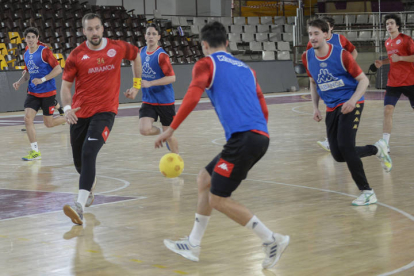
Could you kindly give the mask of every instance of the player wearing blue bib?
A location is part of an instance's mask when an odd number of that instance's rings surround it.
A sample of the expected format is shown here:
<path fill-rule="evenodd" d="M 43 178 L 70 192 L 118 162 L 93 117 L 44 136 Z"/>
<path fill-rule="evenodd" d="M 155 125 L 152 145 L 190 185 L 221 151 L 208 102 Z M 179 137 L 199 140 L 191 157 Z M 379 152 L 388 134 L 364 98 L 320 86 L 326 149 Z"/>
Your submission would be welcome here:
<path fill-rule="evenodd" d="M 203 52 L 206 57 L 198 61 L 193 68 L 193 79 L 176 116 L 168 129 L 158 137 L 155 143 L 156 148 L 162 146 L 162 142 L 168 139 L 195 107 L 206 90 L 225 132 L 226 142 L 222 151 L 204 168 L 200 172 L 197 179 L 198 185 L 198 203 L 195 222 L 189 237 L 178 241 L 164 240 L 165 246 L 172 251 L 192 261 L 199 261 L 201 241 L 208 224 L 213 208 L 223 213 L 236 222 L 252 231 L 262 240 L 266 255 L 265 259 L 262 264 L 263 268 L 270 268 L 274 266 L 289 243 L 289 236 L 274 233 L 263 224 L 251 211 L 231 198 L 231 194 L 247 176 L 248 171 L 266 154 L 269 143 L 269 138 L 267 126 L 268 112 L 267 106 L 254 71 L 241 61 L 225 51 L 228 44 L 225 28 L 220 22 L 211 22 L 203 27 L 200 35 Z"/>
<path fill-rule="evenodd" d="M 139 112 L 139 127 L 141 135 L 157 135 L 161 133 L 161 130 L 152 124 L 160 118 L 162 129 L 165 130 L 169 127 L 173 119 L 176 114 L 175 109 L 175 96 L 172 84 L 176 79 L 168 54 L 162 48 L 158 46 L 158 42 L 161 38 L 159 29 L 154 23 L 147 26 L 145 37 L 147 45 L 140 52 L 142 64 L 142 105 Z M 174 153 L 178 153 L 178 143 L 175 137 L 172 137 L 167 140 L 167 147 Z"/>
<path fill-rule="evenodd" d="M 41 154 L 38 148 L 34 123 L 34 119 L 40 107 L 43 111 L 43 120 L 46 127 L 50 128 L 65 123 L 65 118 L 61 117 L 53 118 L 56 102 L 56 87 L 54 78 L 62 72 L 60 65 L 49 49 L 43 45 L 38 45 L 39 32 L 35 27 L 29 27 L 24 32 L 25 40 L 28 45 L 28 50 L 25 52 L 24 57 L 27 72 L 25 71 L 23 75 L 18 81 L 13 84 L 14 89 L 17 91 L 22 83 L 29 80 L 27 92 L 28 94 L 24 105 L 25 111 L 25 124 L 29 140 L 32 148 L 28 155 L 22 158 L 25 161 L 37 160 L 41 159 Z"/>
<path fill-rule="evenodd" d="M 327 39 L 326 39 L 329 44 L 331 44 L 337 48 L 342 48 L 351 53 L 352 57 L 356 60 L 358 53 L 354 45 L 344 36 L 340 34 L 334 33 L 333 34 L 333 30 L 335 25 L 335 20 L 331 17 L 323 17 L 322 20 L 323 20 L 328 24 L 329 28 Z M 318 141 L 317 144 L 327 151 L 330 151 L 328 138 L 327 140 L 327 138 L 323 141 Z M 311 49 L 312 45 L 310 41 L 309 41 L 307 45 L 307 50 Z"/>
<path fill-rule="evenodd" d="M 326 120 L 327 134 L 332 155 L 337 162 L 346 162 L 351 173 L 353 179 L 361 192 L 360 196 L 351 203 L 354 205 L 367 205 L 376 203 L 377 199 L 366 178 L 361 157 L 376 155 L 381 159 L 382 166 L 387 173 L 392 169 L 392 162 L 387 152 L 387 144 L 383 139 L 375 144 L 362 147 L 355 147 L 356 135 L 364 105 L 364 94 L 368 86 L 369 81 L 349 52 L 325 42 L 329 27 L 325 21 L 317 19 L 310 22 L 308 28 L 309 38 L 313 48 L 305 52 L 301 58 L 307 70 L 311 84 L 311 93 L 314 111 L 313 119 L 318 122 L 323 119 L 319 110 L 319 97 L 323 100 L 327 106 Z"/>

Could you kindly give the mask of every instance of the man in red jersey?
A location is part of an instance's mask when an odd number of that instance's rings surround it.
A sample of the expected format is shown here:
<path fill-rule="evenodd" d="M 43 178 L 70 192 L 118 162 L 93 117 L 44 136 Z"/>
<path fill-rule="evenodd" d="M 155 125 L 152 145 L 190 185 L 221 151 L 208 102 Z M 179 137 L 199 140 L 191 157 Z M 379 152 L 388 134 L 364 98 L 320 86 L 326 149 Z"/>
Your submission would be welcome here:
<path fill-rule="evenodd" d="M 408 97 L 412 108 L 414 108 L 414 41 L 410 36 L 400 33 L 401 23 L 401 18 L 395 14 L 387 14 L 384 19 L 387 31 L 391 35 L 385 42 L 388 58 L 384 60 L 376 60 L 375 64 L 378 69 L 385 64 L 390 64 L 390 69 L 388 75 L 388 79 L 384 101 L 383 139 L 387 142 L 389 153 L 389 141 L 392 128 L 392 118 L 395 107 L 402 93 L 403 94 Z"/>
<path fill-rule="evenodd" d="M 141 87 L 141 80 L 142 66 L 138 48 L 127 42 L 103 38 L 103 27 L 101 19 L 97 14 L 89 13 L 82 18 L 83 33 L 88 40 L 72 51 L 66 62 L 64 73 L 62 78 L 61 97 L 65 113 L 65 118 L 70 125 L 70 133 L 74 165 L 80 175 L 78 199 L 73 205 L 65 205 L 63 209 L 65 214 L 76 224 L 83 225 L 83 210 L 92 204 L 94 199 L 93 190 L 96 183 L 96 158 L 99 151 L 107 139 L 111 130 L 118 110 L 119 99 L 121 61 L 125 59 L 132 61 L 132 71 L 134 79 L 133 86 L 124 93 L 127 98 L 134 99 Z M 76 78 L 75 93 L 72 101 L 71 88 Z"/>

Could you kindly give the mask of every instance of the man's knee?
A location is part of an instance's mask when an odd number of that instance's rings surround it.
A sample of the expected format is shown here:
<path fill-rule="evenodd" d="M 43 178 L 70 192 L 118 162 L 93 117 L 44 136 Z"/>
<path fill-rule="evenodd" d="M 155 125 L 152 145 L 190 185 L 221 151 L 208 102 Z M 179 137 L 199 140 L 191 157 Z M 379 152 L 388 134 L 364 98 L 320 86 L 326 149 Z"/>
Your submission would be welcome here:
<path fill-rule="evenodd" d="M 224 210 L 225 203 L 227 199 L 228 198 L 218 196 L 211 193 L 209 195 L 209 203 L 210 207 L 219 211 L 222 212 L 223 208 Z"/>

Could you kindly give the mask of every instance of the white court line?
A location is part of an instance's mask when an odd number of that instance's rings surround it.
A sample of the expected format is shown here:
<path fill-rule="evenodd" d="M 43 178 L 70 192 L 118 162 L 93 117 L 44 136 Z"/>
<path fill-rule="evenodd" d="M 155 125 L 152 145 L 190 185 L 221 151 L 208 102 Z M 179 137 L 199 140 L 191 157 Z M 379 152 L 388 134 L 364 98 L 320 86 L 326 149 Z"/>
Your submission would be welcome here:
<path fill-rule="evenodd" d="M 310 105 L 307 103 L 306 105 L 302 105 L 298 106 L 292 108 L 291 110 L 296 113 L 306 115 L 313 115 L 312 113 L 299 111 L 295 109 L 302 107 Z"/>
<path fill-rule="evenodd" d="M 54 211 L 48 212 L 35 214 L 23 216 L 15 217 L 13 218 L 1 219 L 0 222 L 18 219 L 25 218 L 29 218 L 38 216 L 42 215 L 55 213 L 60 212 L 62 212 L 62 210 L 56 210 L 58 211 Z M 95 207 L 96 208 L 100 206 L 112 204 L 119 203 L 127 202 L 136 200 L 140 200 L 140 198 L 136 198 L 132 199 L 124 200 L 121 201 L 104 203 L 89 207 L 86 208 L 91 208 Z"/>
<path fill-rule="evenodd" d="M 357 196 L 341 192 L 318 188 L 284 183 L 264 180 L 246 179 L 248 181 L 268 183 L 273 184 L 291 187 L 308 189 L 313 190 L 324 192 L 332 193 L 346 196 L 354 198 L 357 198 Z M 402 210 L 384 203 L 377 202 L 377 206 L 378 205 L 382 206 L 399 213 L 414 222 L 414 216 L 411 215 Z M 378 275 L 379 276 L 387 276 L 402 272 L 413 267 L 414 267 L 414 261 L 406 265 L 395 270 Z M 142 172 L 142 171 L 147 172 L 159 173 L 158 171 L 140 170 L 129 169 L 123 168 L 118 168 L 117 170 L 137 171 Z M 195 176 L 198 174 L 182 173 L 182 175 L 190 175 Z"/>
<path fill-rule="evenodd" d="M 128 181 L 121 179 L 102 175 L 98 175 L 97 178 L 105 178 L 119 181 L 124 184 L 122 187 L 111 190 L 98 193 L 94 194 L 97 195 L 119 191 L 126 188 L 131 185 Z M 7 190 L 23 191 L 34 192 L 43 192 L 58 193 L 71 194 L 75 194 L 77 193 L 69 192 L 54 191 L 36 190 L 14 189 L 8 188 L 1 188 L 0 186 L 0 189 Z M 74 175 L 78 175 L 78 173 L 73 173 L 61 172 L 60 174 Z M 40 174 L 52 174 L 52 172 L 37 172 Z M 121 197 L 123 196 L 117 195 L 109 195 L 112 196 L 117 196 Z M 142 196 L 141 197 L 140 199 L 147 198 Z M 1 173 L 5 173 L 7 172 L 3 172 Z"/>
<path fill-rule="evenodd" d="M 222 138 L 217 138 L 211 141 L 213 142 L 211 143 L 221 146 L 225 145 L 222 143 L 217 143 L 217 141 L 221 140 L 225 140 L 225 137 L 220 137 Z"/>
<path fill-rule="evenodd" d="M 310 92 L 305 92 L 303 93 L 294 93 L 286 95 L 271 95 L 263 96 L 266 98 L 285 97 L 299 96 L 302 95 L 310 95 Z M 117 109 L 121 110 L 126 109 L 140 108 L 141 106 L 141 104 L 137 104 L 139 105 L 125 106 L 121 106 Z M 0 118 L 9 118 L 20 117 L 24 117 L 24 114 L 20 114 L 22 115 L 6 115 L 0 116 Z M 207 99 L 202 99 L 204 100 L 200 100 L 199 103 L 208 103 L 211 101 Z M 177 103 L 174 105 L 181 105 L 181 103 Z M 38 114 L 41 115 L 41 113 Z M 58 115 L 57 113 L 56 115 Z"/>

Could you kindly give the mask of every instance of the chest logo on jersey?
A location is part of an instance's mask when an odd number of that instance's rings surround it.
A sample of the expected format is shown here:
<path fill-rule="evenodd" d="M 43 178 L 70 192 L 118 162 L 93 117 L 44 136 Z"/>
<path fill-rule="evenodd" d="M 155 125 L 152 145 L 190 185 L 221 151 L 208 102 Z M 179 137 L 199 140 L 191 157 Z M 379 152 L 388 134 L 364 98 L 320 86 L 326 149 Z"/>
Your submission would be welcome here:
<path fill-rule="evenodd" d="M 156 75 L 156 73 L 151 67 L 150 65 L 147 61 L 143 63 L 142 70 L 142 75 L 144 78 L 148 78 L 155 79 Z"/>
<path fill-rule="evenodd" d="M 325 68 L 327 67 L 327 63 L 323 62 L 321 64 L 320 62 L 320 67 Z"/>
<path fill-rule="evenodd" d="M 97 73 L 113 70 L 115 69 L 115 66 L 112 64 L 108 65 L 107 65 L 99 67 L 89 68 L 88 73 L 89 74 L 93 73 Z"/>
<path fill-rule="evenodd" d="M 396 41 L 396 43 L 397 45 L 401 43 L 401 40 L 400 39 Z"/>
<path fill-rule="evenodd" d="M 34 74 L 39 73 L 39 67 L 37 66 L 36 65 L 32 59 L 30 59 L 27 64 L 28 71 L 30 74 Z"/>
<path fill-rule="evenodd" d="M 116 54 L 117 53 L 116 50 L 112 49 L 110 49 L 109 51 L 108 49 L 107 55 L 110 57 L 114 57 Z"/>
<path fill-rule="evenodd" d="M 333 76 L 328 70 L 329 69 L 320 69 L 318 76 L 317 82 L 319 87 L 321 91 L 325 91 L 333 89 L 344 86 L 344 83 L 342 79 L 339 79 Z"/>
<path fill-rule="evenodd" d="M 150 57 L 148 55 L 145 60 L 147 61 L 145 62 L 149 62 L 150 61 Z"/>

